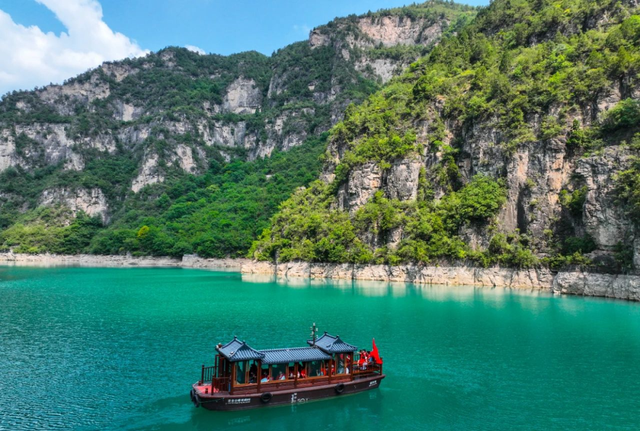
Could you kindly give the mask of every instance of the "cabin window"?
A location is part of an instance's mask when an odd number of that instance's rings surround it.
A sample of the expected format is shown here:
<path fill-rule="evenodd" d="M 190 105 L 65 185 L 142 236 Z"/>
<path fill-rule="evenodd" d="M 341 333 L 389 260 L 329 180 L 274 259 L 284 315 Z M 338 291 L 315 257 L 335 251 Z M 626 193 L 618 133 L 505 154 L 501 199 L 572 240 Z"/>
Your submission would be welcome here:
<path fill-rule="evenodd" d="M 308 363 L 304 362 L 298 364 L 298 374 L 299 374 L 298 378 L 305 378 L 309 376 L 308 371 Z"/>
<path fill-rule="evenodd" d="M 324 361 L 313 361 L 309 363 L 309 377 L 313 377 L 322 376 L 326 375 L 326 367 L 324 363 Z"/>
<path fill-rule="evenodd" d="M 295 374 L 295 363 L 291 362 L 288 365 L 288 379 L 292 379 L 291 380 L 295 379 L 296 375 Z"/>
<path fill-rule="evenodd" d="M 257 367 L 257 362 L 258 361 L 254 360 L 249 362 L 251 364 L 248 370 L 248 383 L 252 383 L 253 384 L 257 383 L 258 370 Z"/>
<path fill-rule="evenodd" d="M 287 364 L 275 364 L 271 366 L 271 370 L 272 380 L 285 380 L 287 376 Z"/>
<path fill-rule="evenodd" d="M 337 365 L 336 374 L 350 374 L 350 367 L 352 363 L 352 354 L 336 354 L 335 359 Z"/>
<path fill-rule="evenodd" d="M 239 384 L 243 384 L 247 383 L 246 381 L 247 361 L 244 361 L 236 363 L 236 382 Z"/>
<path fill-rule="evenodd" d="M 260 377 L 260 381 L 263 382 L 267 382 L 271 380 L 270 369 L 270 365 L 264 364 L 263 364 L 261 368 Z"/>

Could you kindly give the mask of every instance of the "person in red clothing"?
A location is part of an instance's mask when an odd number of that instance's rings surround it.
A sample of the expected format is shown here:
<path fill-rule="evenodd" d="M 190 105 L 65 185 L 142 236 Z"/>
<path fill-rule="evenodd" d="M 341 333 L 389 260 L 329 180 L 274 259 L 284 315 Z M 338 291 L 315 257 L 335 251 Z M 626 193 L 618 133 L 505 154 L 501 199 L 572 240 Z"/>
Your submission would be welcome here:
<path fill-rule="evenodd" d="M 360 350 L 359 352 L 359 356 L 358 365 L 360 370 L 366 370 L 366 366 L 367 362 L 366 352 L 364 350 Z"/>

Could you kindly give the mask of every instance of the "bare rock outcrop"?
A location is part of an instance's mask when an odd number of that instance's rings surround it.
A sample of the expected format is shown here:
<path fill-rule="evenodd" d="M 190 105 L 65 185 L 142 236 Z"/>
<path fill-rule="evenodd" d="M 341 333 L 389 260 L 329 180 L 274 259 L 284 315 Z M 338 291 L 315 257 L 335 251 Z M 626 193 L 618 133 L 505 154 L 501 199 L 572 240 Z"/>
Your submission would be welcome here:
<path fill-rule="evenodd" d="M 254 80 L 250 79 L 246 79 L 241 77 L 232 82 L 227 89 L 223 104 L 223 111 L 230 112 L 237 114 L 254 114 L 261 105 L 261 91 Z"/>
<path fill-rule="evenodd" d="M 619 147 L 606 148 L 601 155 L 584 158 L 578 161 L 576 172 L 585 180 L 587 191 L 583 218 L 586 231 L 590 234 L 602 249 L 612 251 L 618 243 L 625 242 L 628 237 L 633 237 L 634 229 L 632 220 L 628 218 L 621 206 L 617 205 L 614 192 L 615 186 L 615 177 L 621 167 L 629 165 L 630 155 L 626 149 Z"/>
<path fill-rule="evenodd" d="M 5 130 L 0 131 L 0 172 L 5 170 L 8 168 L 17 164 L 17 157 L 14 137 L 9 130 L 5 129 Z"/>
<path fill-rule="evenodd" d="M 386 176 L 385 180 L 386 184 L 386 191 L 389 198 L 403 201 L 414 200 L 417 198 L 419 177 L 421 168 L 423 165 L 420 161 L 414 160 L 400 160 L 392 164 Z"/>
<path fill-rule="evenodd" d="M 366 204 L 380 188 L 382 184 L 382 171 L 376 163 L 371 162 L 363 165 L 351 171 L 347 183 L 338 191 L 338 201 L 340 209 L 354 212 Z"/>
<path fill-rule="evenodd" d="M 446 27 L 446 22 L 438 21 L 427 25 L 427 19 L 414 19 L 406 17 L 394 16 L 384 16 L 377 18 L 373 18 L 364 17 L 359 20 L 358 26 L 364 35 L 375 45 L 391 46 L 400 45 L 414 45 L 418 44 L 427 45 L 435 42 L 439 39 L 444 27 Z"/>
<path fill-rule="evenodd" d="M 164 175 L 159 171 L 158 166 L 159 158 L 157 154 L 153 154 L 146 157 L 137 176 L 133 181 L 131 188 L 132 192 L 138 193 L 143 187 L 160 182 L 164 180 Z"/>
<path fill-rule="evenodd" d="M 62 187 L 44 190 L 40 200 L 40 205 L 45 206 L 49 206 L 61 203 L 70 209 L 74 215 L 81 211 L 90 216 L 98 216 L 105 224 L 109 219 L 109 210 L 106 197 L 100 188 L 87 189 L 81 188 L 70 188 Z"/>

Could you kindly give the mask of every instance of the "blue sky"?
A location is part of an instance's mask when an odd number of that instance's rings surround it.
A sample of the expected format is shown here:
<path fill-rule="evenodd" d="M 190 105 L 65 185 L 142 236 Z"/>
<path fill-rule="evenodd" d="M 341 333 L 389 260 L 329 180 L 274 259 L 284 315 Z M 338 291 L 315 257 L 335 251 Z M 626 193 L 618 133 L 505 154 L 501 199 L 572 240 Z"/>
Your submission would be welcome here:
<path fill-rule="evenodd" d="M 5 49 L 0 48 L 0 95 L 11 89 L 47 84 L 48 76 L 54 83 L 95 66 L 102 61 L 138 55 L 170 46 L 196 46 L 208 53 L 227 54 L 249 50 L 255 50 L 269 55 L 275 50 L 293 42 L 306 39 L 310 29 L 338 17 L 407 4 L 400 0 L 315 0 L 311 1 L 277 0 L 237 0 L 233 1 L 221 0 L 0 0 L 0 38 L 5 44 Z M 57 54 L 68 52 L 70 48 L 76 53 L 68 58 L 69 65 Z M 489 0 L 466 0 L 466 4 L 487 5 Z M 27 53 L 46 47 L 47 52 L 35 52 L 34 57 L 26 58 Z M 36 78 L 30 79 L 30 68 L 37 69 Z M 100 32 L 94 32 L 93 28 L 101 28 Z"/>

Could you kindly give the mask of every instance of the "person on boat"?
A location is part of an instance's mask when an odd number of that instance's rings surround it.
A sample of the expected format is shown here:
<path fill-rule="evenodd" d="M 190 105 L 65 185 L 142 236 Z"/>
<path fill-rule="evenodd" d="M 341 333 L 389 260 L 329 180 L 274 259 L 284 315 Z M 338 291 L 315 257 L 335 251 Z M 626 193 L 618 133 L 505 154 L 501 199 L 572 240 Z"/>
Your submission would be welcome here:
<path fill-rule="evenodd" d="M 263 372 L 262 379 L 261 378 L 261 383 L 269 382 L 270 380 L 268 374 L 268 372 Z"/>
<path fill-rule="evenodd" d="M 303 379 L 307 377 L 306 375 L 306 371 L 304 365 L 301 363 L 299 366 L 299 378 Z"/>
<path fill-rule="evenodd" d="M 280 371 L 278 376 L 278 380 L 285 380 L 286 378 L 285 374 Z"/>
<path fill-rule="evenodd" d="M 366 354 L 364 350 L 361 350 L 359 353 L 360 357 L 359 355 L 358 365 L 360 370 L 366 370 L 367 366 L 367 359 Z"/>
<path fill-rule="evenodd" d="M 326 375 L 326 371 L 325 364 L 324 361 L 321 365 L 320 370 L 318 372 L 318 376 L 322 376 Z"/>

